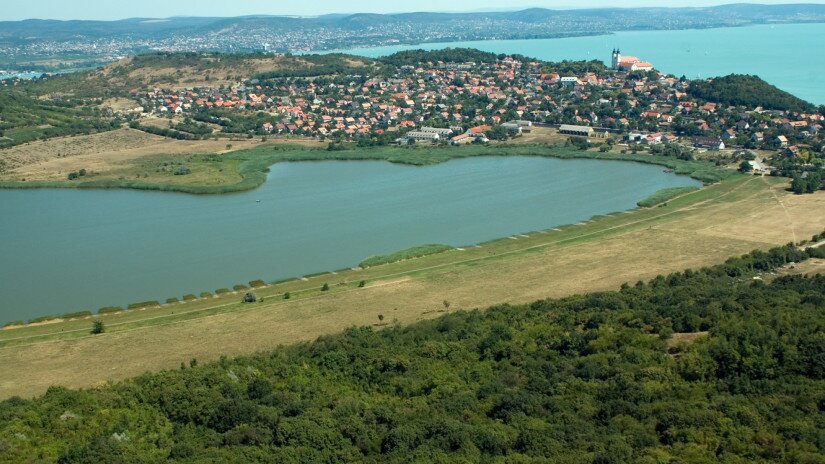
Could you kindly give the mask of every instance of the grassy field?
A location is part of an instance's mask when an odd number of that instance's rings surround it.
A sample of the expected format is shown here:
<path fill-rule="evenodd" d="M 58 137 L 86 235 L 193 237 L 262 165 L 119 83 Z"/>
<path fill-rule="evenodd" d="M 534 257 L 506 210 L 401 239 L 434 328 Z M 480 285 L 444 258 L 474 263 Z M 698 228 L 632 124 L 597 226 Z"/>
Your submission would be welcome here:
<path fill-rule="evenodd" d="M 231 142 L 210 140 L 193 142 L 177 141 L 159 145 L 150 143 L 132 152 L 104 151 L 97 155 L 98 163 L 92 163 L 93 159 L 78 156 L 53 159 L 18 169 L 0 177 L 0 188 L 129 188 L 147 190 L 174 191 L 195 194 L 217 194 L 251 190 L 265 183 L 267 170 L 274 163 L 289 161 L 354 160 L 379 160 L 416 165 L 431 165 L 457 158 L 480 156 L 540 156 L 570 159 L 577 158 L 632 161 L 660 165 L 679 174 L 688 175 L 706 183 L 716 182 L 735 173 L 729 170 L 721 169 L 708 162 L 678 160 L 670 157 L 582 151 L 567 147 L 551 147 L 540 145 L 505 145 L 446 147 L 386 147 L 330 151 L 288 143 Z M 92 175 L 72 181 L 65 180 L 67 173 L 81 168 L 91 171 Z M 188 175 L 176 176 L 170 166 L 186 166 L 192 172 Z"/>
<path fill-rule="evenodd" d="M 584 223 L 493 242 L 463 250 L 459 249 L 359 270 L 342 271 L 257 289 L 258 303 L 240 304 L 243 292 L 102 316 L 107 328 L 105 335 L 90 336 L 91 318 L 0 331 L 0 361 L 4 374 L 0 379 L 0 397 L 37 395 L 54 383 L 74 387 L 89 387 L 152 370 L 175 368 L 193 358 L 203 360 L 267 350 L 279 345 L 305 341 L 355 325 L 385 326 L 410 323 L 449 312 L 506 302 L 521 303 L 540 299 L 616 288 L 625 281 L 633 282 L 684 269 L 705 266 L 748 251 L 807 238 L 825 228 L 825 194 L 797 196 L 785 192 L 786 180 L 736 175 L 720 183 L 672 199 L 662 206 L 601 217 Z M 328 283 L 330 291 L 320 291 Z"/>

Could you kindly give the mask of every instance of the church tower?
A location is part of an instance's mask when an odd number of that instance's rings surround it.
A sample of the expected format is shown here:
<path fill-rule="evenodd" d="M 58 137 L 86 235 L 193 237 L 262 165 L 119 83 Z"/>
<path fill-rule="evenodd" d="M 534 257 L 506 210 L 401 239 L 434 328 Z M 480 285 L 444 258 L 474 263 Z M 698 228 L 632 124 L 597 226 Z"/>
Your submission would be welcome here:
<path fill-rule="evenodd" d="M 612 69 L 617 70 L 619 69 L 619 67 L 621 59 L 621 55 L 620 50 L 616 49 L 614 49 L 612 55 Z"/>

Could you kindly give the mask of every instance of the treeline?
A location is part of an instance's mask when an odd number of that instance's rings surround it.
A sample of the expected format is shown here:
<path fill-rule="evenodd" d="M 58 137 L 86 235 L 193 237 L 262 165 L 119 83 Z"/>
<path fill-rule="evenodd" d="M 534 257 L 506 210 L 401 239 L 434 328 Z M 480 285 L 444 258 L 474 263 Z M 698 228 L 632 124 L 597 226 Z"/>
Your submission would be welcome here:
<path fill-rule="evenodd" d="M 168 128 L 163 128 L 154 126 L 142 125 L 138 121 L 133 121 L 129 123 L 130 128 L 138 130 L 152 134 L 175 139 L 180 140 L 199 140 L 206 137 L 206 135 L 199 135 L 174 129 Z"/>
<path fill-rule="evenodd" d="M 813 112 L 817 109 L 811 104 L 771 85 L 756 76 L 731 74 L 727 76 L 715 78 L 709 81 L 697 80 L 691 82 L 687 91 L 692 97 L 711 102 L 722 103 L 727 105 L 746 106 L 752 108 L 760 106 L 766 109 L 803 112 Z"/>
<path fill-rule="evenodd" d="M 258 74 L 254 77 L 261 80 L 283 78 L 312 77 L 330 75 L 351 75 L 355 74 L 364 75 L 371 74 L 374 70 L 371 66 L 371 61 L 366 58 L 340 54 L 322 54 L 320 55 L 304 55 L 294 59 L 287 65 L 281 66 L 279 69 Z"/>
<path fill-rule="evenodd" d="M 823 178 L 823 170 L 816 170 L 814 171 L 807 171 L 795 173 L 792 178 L 791 189 L 794 193 L 799 194 L 814 193 L 821 189 L 825 189 L 825 178 Z"/>
<path fill-rule="evenodd" d="M 608 69 L 603 62 L 599 60 L 579 61 L 572 61 L 564 60 L 560 62 L 548 62 L 543 65 L 543 70 L 548 73 L 551 72 L 555 72 L 564 75 L 572 75 L 579 76 L 589 72 L 596 73 L 603 73 Z"/>
<path fill-rule="evenodd" d="M 477 63 L 494 63 L 500 58 L 496 54 L 470 48 L 446 48 L 438 50 L 424 50 L 422 49 L 401 51 L 379 59 L 382 63 L 397 67 L 404 66 L 413 66 L 423 63 L 431 62 L 460 63 L 474 62 Z"/>
<path fill-rule="evenodd" d="M 0 403 L 0 459 L 8 462 L 55 461 L 60 463 L 125 462 L 508 462 L 613 463 L 822 462 L 825 458 L 825 411 L 825 277 L 787 276 L 765 283 L 751 276 L 822 253 L 788 246 L 727 260 L 723 265 L 657 277 L 648 283 L 624 284 L 620 291 L 594 293 L 521 305 L 453 313 L 411 326 L 376 331 L 366 326 L 273 352 L 207 364 L 189 360 L 178 370 L 146 375 L 106 387 L 82 392 L 55 387 L 33 401 L 13 398 Z"/>

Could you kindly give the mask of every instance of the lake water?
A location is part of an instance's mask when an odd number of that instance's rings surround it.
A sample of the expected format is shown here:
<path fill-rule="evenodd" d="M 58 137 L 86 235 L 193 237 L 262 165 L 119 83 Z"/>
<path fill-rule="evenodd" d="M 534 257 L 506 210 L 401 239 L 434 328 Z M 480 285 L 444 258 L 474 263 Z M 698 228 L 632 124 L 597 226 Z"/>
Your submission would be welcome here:
<path fill-rule="evenodd" d="M 526 157 L 487 157 L 456 160 L 434 166 L 414 167 L 377 161 L 284 163 L 273 165 L 267 182 L 256 191 L 220 196 L 204 196 L 123 190 L 0 190 L 0 322 L 102 307 L 210 291 L 257 279 L 273 280 L 354 266 L 370 255 L 383 254 L 426 243 L 442 243 L 459 246 L 580 221 L 597 215 L 634 208 L 636 202 L 665 187 L 700 185 L 690 178 L 665 173 L 661 167 L 620 161 L 566 160 Z"/>
<path fill-rule="evenodd" d="M 555 39 L 478 41 L 351 49 L 347 53 L 371 57 L 383 56 L 407 49 L 438 49 L 448 47 L 468 47 L 496 53 L 515 53 L 550 61 L 596 59 L 609 63 L 612 50 L 619 47 L 625 55 L 632 55 L 651 62 L 660 71 L 690 78 L 719 76 L 733 73 L 744 74 L 755 74 L 772 84 L 816 104 L 825 104 L 825 64 L 822 47 L 825 42 L 825 23 L 809 24 L 784 24 L 693 30 L 661 31 L 623 31 L 611 35 Z"/>

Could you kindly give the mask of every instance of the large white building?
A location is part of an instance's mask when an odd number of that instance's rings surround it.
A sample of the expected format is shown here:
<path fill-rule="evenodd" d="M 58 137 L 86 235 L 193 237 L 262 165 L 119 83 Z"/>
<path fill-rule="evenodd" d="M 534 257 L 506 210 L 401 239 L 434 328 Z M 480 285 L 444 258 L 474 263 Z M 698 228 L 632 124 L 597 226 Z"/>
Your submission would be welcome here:
<path fill-rule="evenodd" d="M 627 71 L 648 71 L 653 70 L 653 66 L 651 63 L 643 61 L 634 56 L 622 56 L 620 50 L 613 49 L 611 65 L 614 70 Z"/>

